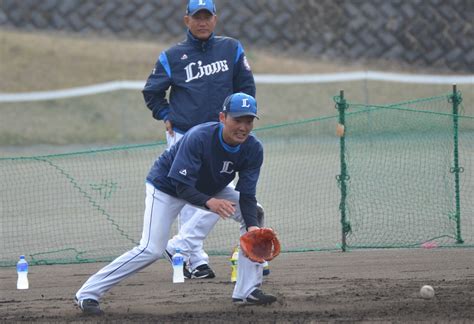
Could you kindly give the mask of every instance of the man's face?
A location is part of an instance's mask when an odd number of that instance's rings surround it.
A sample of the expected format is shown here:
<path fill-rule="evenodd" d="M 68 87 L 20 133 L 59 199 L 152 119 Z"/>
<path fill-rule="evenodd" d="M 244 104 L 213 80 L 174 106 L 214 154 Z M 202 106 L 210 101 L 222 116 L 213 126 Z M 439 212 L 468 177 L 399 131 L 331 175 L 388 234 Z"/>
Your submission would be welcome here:
<path fill-rule="evenodd" d="M 216 26 L 217 20 L 217 16 L 213 15 L 207 10 L 202 10 L 191 16 L 185 16 L 184 19 L 185 24 L 188 28 L 193 36 L 200 40 L 204 41 L 208 39 L 213 32 Z"/>
<path fill-rule="evenodd" d="M 223 138 L 226 143 L 233 146 L 238 145 L 244 143 L 247 139 L 254 126 L 254 116 L 245 116 L 234 118 L 221 112 L 219 116 L 220 118 L 220 122 L 224 124 L 223 133 Z"/>

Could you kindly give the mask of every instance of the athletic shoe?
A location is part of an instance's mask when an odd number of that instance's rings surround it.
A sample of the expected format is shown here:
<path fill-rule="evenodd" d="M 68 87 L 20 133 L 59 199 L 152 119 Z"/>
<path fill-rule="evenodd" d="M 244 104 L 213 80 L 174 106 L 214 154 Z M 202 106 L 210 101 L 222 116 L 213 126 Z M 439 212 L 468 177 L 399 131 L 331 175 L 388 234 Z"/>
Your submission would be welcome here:
<path fill-rule="evenodd" d="M 191 273 L 186 265 L 187 264 L 183 264 L 183 273 L 185 278 L 190 279 L 192 278 L 192 274 Z"/>
<path fill-rule="evenodd" d="M 183 265 L 183 273 L 185 278 L 187 279 L 191 279 L 192 278 L 191 271 L 190 273 L 188 268 L 184 263 Z"/>
<path fill-rule="evenodd" d="M 192 278 L 191 272 L 189 270 L 185 262 L 183 265 L 183 273 L 185 278 L 190 279 Z M 172 254 L 170 253 L 165 249 L 165 253 L 163 254 L 168 261 L 172 264 Z"/>
<path fill-rule="evenodd" d="M 100 309 L 99 302 L 93 299 L 84 299 L 79 301 L 75 296 L 75 301 L 84 314 L 91 315 L 102 315 L 103 311 Z"/>
<path fill-rule="evenodd" d="M 207 279 L 211 279 L 215 277 L 215 274 L 208 264 L 203 264 L 199 266 L 191 272 L 191 277 L 194 278 L 198 279 L 202 279 L 206 278 Z"/>
<path fill-rule="evenodd" d="M 276 301 L 277 299 L 275 296 L 263 293 L 260 289 L 256 289 L 245 299 L 243 299 L 233 298 L 233 303 L 240 305 L 265 305 L 270 304 Z"/>

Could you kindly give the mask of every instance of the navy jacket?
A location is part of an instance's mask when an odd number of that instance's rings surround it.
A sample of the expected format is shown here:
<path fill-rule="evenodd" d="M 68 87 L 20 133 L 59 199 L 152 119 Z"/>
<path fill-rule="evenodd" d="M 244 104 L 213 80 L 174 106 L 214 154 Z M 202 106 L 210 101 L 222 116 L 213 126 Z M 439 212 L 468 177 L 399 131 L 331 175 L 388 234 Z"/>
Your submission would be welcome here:
<path fill-rule="evenodd" d="M 199 124 L 211 121 L 218 121 L 218 116 L 225 98 L 232 93 L 241 92 L 254 96 L 256 91 L 253 75 L 240 42 L 232 38 L 212 35 L 207 41 L 201 41 L 193 37 L 188 30 L 186 40 L 161 53 L 153 71 L 147 80 L 143 93 L 147 107 L 151 110 L 154 118 L 160 120 L 170 120 L 175 130 L 182 133 Z M 166 90 L 171 87 L 168 103 L 166 97 Z"/>
<path fill-rule="evenodd" d="M 209 122 L 194 127 L 180 140 L 168 150 L 164 151 L 162 155 L 155 161 L 146 179 L 150 183 L 157 189 L 172 196 L 187 200 L 191 204 L 202 206 L 213 196 L 222 190 L 233 181 L 238 173 L 238 180 L 235 190 L 240 192 L 239 203 L 246 226 L 258 226 L 256 198 L 257 185 L 263 160 L 263 145 L 252 133 L 243 144 L 236 146 L 230 146 L 223 141 L 223 124 L 218 122 Z M 179 189 L 181 184 L 194 188 L 191 196 L 182 196 Z"/>

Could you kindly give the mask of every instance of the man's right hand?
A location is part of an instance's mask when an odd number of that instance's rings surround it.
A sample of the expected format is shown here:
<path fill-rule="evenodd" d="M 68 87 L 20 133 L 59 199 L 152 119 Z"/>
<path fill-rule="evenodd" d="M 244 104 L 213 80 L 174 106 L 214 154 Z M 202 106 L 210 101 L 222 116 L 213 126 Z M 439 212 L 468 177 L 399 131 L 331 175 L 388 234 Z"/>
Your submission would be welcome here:
<path fill-rule="evenodd" d="M 170 136 L 174 136 L 174 133 L 172 123 L 168 120 L 165 121 L 165 126 L 166 130 Z"/>
<path fill-rule="evenodd" d="M 222 218 L 225 219 L 231 216 L 235 213 L 236 210 L 234 206 L 237 205 L 233 202 L 228 200 L 223 199 L 211 198 L 206 202 L 206 206 L 213 212 L 217 214 Z"/>

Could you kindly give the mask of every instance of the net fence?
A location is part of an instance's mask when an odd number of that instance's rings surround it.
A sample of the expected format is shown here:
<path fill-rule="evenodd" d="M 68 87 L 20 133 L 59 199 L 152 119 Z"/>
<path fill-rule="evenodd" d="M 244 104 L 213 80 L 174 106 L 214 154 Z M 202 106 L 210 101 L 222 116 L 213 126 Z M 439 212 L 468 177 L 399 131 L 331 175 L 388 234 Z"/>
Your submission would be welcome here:
<path fill-rule="evenodd" d="M 472 198 L 473 194 L 472 169 L 474 137 L 474 118 L 464 115 L 464 109 L 458 114 L 452 114 L 452 95 L 446 95 L 385 106 L 375 106 L 356 104 L 349 104 L 345 118 L 345 149 L 344 156 L 347 167 L 345 204 L 346 218 L 347 246 L 351 248 L 370 248 L 437 246 L 472 246 L 474 242 L 474 219 Z"/>
<path fill-rule="evenodd" d="M 435 242 L 439 247 L 474 246 L 473 186 L 474 119 L 462 113 L 457 117 L 459 164 L 463 169 L 459 174 L 459 204 L 456 203 L 456 179 L 453 167 L 454 133 L 450 99 L 448 95 L 380 106 L 349 103 L 346 116 L 345 150 L 341 152 L 341 139 L 335 135 L 335 126 L 339 119 L 337 115 L 269 126 L 254 131 L 265 147 L 265 159 L 256 197 L 266 210 L 266 225 L 276 229 L 286 252 L 342 249 L 342 229 L 347 230 L 347 248 L 418 247 L 427 242 Z M 0 220 L 1 224 L 0 251 L 0 266 L 12 266 L 22 253 L 35 264 L 90 262 L 110 260 L 136 245 L 140 239 L 145 197 L 145 177 L 154 160 L 166 148 L 162 142 L 64 154 L 0 159 L 1 195 Z M 204 243 L 208 254 L 229 254 L 238 240 L 238 224 L 229 220 L 219 222 Z M 346 194 L 344 198 L 346 218 L 341 220 L 341 154 L 347 166 Z"/>

